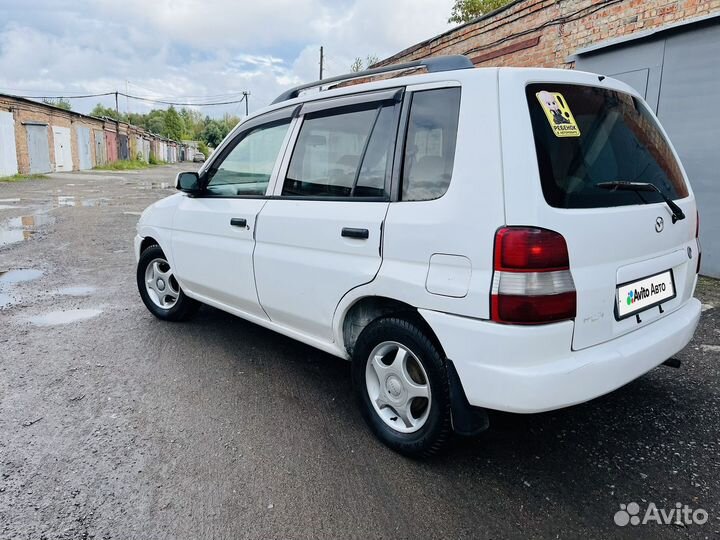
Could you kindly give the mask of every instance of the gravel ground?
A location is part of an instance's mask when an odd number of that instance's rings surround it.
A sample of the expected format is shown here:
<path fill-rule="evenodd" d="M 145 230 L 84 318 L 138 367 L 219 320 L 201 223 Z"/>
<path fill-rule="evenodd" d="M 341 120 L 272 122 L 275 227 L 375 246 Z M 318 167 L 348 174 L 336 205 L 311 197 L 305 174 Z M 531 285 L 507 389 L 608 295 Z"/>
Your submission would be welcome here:
<path fill-rule="evenodd" d="M 497 538 L 718 537 L 720 533 L 720 394 L 718 384 L 720 283 L 702 279 L 697 293 L 705 309 L 695 340 L 680 354 L 681 369 L 661 368 L 603 398 L 565 410 L 535 415 L 491 414 L 491 429 L 476 439 L 457 439 L 445 455 L 421 463 L 398 456 L 376 442 L 364 425 L 351 398 L 349 364 L 211 308 L 203 308 L 191 323 L 173 324 L 156 321 L 143 306 L 135 289 L 132 239 L 139 212 L 156 199 L 172 194 L 169 184 L 180 167 L 170 166 L 135 172 L 58 173 L 50 179 L 0 185 L 0 273 L 0 316 L 0 538 L 371 538 L 452 537 Z M 617 526 L 612 518 L 622 505 L 632 502 L 670 510 L 677 502 L 708 511 L 706 524 Z"/>

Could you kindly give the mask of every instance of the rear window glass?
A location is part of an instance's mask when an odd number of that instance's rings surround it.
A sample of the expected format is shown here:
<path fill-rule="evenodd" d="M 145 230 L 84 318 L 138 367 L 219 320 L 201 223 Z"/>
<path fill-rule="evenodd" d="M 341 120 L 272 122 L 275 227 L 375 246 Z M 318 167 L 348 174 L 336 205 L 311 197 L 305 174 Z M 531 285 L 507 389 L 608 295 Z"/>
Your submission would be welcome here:
<path fill-rule="evenodd" d="M 608 207 L 657 202 L 662 202 L 660 195 L 653 192 L 613 191 L 597 187 L 599 183 L 621 181 L 652 183 L 671 199 L 685 198 L 688 192 L 678 164 L 667 142 L 654 119 L 643 105 L 631 95 L 612 90 L 587 86 L 560 84 L 531 84 L 526 89 L 544 198 L 551 206 L 561 208 L 579 208 Z"/>
<path fill-rule="evenodd" d="M 460 88 L 444 88 L 414 92 L 412 97 L 405 150 L 402 189 L 402 201 L 423 201 L 436 199 L 442 196 L 448 189 L 453 170 L 458 124 L 460 100 Z"/>

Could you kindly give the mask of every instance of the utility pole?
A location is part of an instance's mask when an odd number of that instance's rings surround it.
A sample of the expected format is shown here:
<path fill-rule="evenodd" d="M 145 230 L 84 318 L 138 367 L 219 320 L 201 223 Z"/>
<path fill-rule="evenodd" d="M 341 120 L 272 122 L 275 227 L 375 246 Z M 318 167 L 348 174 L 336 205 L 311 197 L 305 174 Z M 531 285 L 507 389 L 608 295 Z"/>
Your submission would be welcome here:
<path fill-rule="evenodd" d="M 242 93 L 244 97 L 245 104 L 245 108 L 246 118 L 249 114 L 249 108 L 248 99 L 250 95 L 250 92 L 246 91 L 243 91 Z"/>
<path fill-rule="evenodd" d="M 323 78 L 324 56 L 324 53 L 323 46 L 321 46 L 320 49 L 319 73 L 319 80 L 322 80 Z"/>
<path fill-rule="evenodd" d="M 116 150 L 117 156 L 116 156 L 119 161 L 120 157 L 120 119 L 118 96 L 119 94 L 116 90 L 115 95 L 115 100 L 116 122 Z"/>

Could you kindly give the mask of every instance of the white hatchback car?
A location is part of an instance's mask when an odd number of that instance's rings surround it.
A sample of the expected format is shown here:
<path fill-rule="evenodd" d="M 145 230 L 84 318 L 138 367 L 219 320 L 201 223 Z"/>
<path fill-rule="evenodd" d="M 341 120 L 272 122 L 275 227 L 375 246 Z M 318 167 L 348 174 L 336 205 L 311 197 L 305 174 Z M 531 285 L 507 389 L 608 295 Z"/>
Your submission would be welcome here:
<path fill-rule="evenodd" d="M 699 319 L 700 303 L 693 296 L 700 261 L 695 200 L 677 155 L 653 113 L 636 91 L 622 82 L 593 74 L 566 70 L 501 68 L 475 69 L 465 57 L 440 57 L 317 82 L 292 89 L 236 127 L 199 171 L 179 174 L 178 193 L 151 205 L 140 217 L 135 242 L 138 287 L 144 303 L 155 316 L 172 322 L 190 317 L 200 303 L 211 305 L 353 362 L 353 378 L 364 417 L 375 434 L 387 445 L 407 455 L 427 455 L 440 449 L 453 432 L 470 435 L 487 428 L 486 408 L 529 414 L 581 403 L 618 388 L 669 359 L 690 341 Z M 427 72 L 316 92 L 300 92 L 354 77 L 421 68 Z"/>

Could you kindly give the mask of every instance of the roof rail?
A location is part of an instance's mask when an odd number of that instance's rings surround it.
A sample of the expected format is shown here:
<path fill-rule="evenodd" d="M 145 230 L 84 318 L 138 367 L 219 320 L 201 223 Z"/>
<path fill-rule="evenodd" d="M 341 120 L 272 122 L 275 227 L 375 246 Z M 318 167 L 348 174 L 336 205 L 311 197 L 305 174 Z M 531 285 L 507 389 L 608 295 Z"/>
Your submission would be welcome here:
<path fill-rule="evenodd" d="M 328 78 L 297 86 L 280 94 L 271 104 L 274 104 L 298 97 L 299 93 L 304 90 L 328 84 L 376 75 L 391 72 L 424 67 L 429 73 L 438 72 L 442 72 L 463 69 L 474 68 L 474 64 L 466 56 L 458 55 L 450 55 L 448 56 L 437 56 L 405 63 L 395 64 L 342 75 Z"/>

